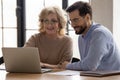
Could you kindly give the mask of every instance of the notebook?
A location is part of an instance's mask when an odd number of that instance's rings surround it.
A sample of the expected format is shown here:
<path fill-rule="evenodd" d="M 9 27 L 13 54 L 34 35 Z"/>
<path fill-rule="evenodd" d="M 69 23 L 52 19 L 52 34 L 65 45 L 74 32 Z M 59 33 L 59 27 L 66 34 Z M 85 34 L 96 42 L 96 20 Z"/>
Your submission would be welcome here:
<path fill-rule="evenodd" d="M 80 74 L 82 76 L 87 76 L 100 77 L 111 76 L 116 75 L 120 75 L 120 71 L 81 71 Z"/>
<path fill-rule="evenodd" d="M 47 72 L 52 70 L 50 69 L 42 69 L 40 65 L 40 61 L 39 52 L 37 48 L 33 47 L 25 47 L 11 48 L 3 47 L 2 49 L 3 57 L 5 64 L 5 68 L 7 72 L 20 73 L 42 73 Z"/>

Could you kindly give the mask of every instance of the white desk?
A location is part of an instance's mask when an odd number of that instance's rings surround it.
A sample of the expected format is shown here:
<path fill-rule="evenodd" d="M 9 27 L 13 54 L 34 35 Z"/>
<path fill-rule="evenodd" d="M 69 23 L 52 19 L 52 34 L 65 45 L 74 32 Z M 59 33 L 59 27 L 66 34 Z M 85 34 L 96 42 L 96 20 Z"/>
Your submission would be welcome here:
<path fill-rule="evenodd" d="M 20 73 L 8 73 L 4 70 L 0 70 L 0 80 L 120 80 L 120 75 L 117 75 L 105 77 L 95 77 L 81 76 L 80 76 L 78 71 L 77 74 L 73 75 L 69 76 L 71 75 L 67 76 L 69 75 L 59 75 L 47 73 L 39 74 L 34 74 Z"/>

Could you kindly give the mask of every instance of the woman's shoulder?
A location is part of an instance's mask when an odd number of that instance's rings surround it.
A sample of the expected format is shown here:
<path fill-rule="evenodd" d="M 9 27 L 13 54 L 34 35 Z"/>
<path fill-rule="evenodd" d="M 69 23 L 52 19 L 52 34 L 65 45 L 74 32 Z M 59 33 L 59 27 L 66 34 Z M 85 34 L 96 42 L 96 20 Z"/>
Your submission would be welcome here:
<path fill-rule="evenodd" d="M 33 33 L 35 34 L 31 35 L 30 39 L 33 39 L 38 40 L 39 38 L 43 38 L 44 36 L 44 34 L 42 33 Z"/>
<path fill-rule="evenodd" d="M 36 33 L 31 36 L 35 37 L 39 37 L 45 35 L 42 33 Z"/>
<path fill-rule="evenodd" d="M 64 38 L 66 39 L 70 39 L 72 38 L 68 35 L 64 35 Z"/>
<path fill-rule="evenodd" d="M 64 35 L 62 38 L 63 40 L 68 41 L 72 41 L 72 38 L 68 35 Z"/>

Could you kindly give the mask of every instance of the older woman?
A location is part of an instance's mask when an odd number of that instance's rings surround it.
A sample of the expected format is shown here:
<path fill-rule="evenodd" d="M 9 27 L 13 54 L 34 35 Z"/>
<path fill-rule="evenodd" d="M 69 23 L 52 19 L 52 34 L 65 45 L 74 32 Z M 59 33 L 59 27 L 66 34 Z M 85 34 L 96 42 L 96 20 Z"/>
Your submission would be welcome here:
<path fill-rule="evenodd" d="M 55 7 L 48 7 L 44 8 L 41 12 L 39 16 L 39 20 L 40 24 L 39 25 L 40 29 L 39 27 L 39 33 L 32 35 L 29 40 L 25 43 L 24 47 L 37 47 L 39 50 L 40 58 L 42 67 L 55 68 L 60 68 L 60 65 L 65 61 L 70 62 L 72 57 L 73 52 L 72 51 L 72 40 L 69 36 L 65 35 L 66 21 L 64 13 L 63 15 L 63 10 L 59 9 L 61 8 Z"/>

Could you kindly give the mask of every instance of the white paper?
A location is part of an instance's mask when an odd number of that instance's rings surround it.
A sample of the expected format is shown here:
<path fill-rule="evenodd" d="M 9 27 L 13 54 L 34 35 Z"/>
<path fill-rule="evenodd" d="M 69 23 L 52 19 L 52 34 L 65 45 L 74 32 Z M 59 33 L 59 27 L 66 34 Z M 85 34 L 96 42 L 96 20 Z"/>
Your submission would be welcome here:
<path fill-rule="evenodd" d="M 0 70 L 5 70 L 5 64 L 4 63 L 0 65 Z"/>
<path fill-rule="evenodd" d="M 75 75 L 80 75 L 80 71 L 67 70 L 63 70 L 65 71 L 60 71 L 56 72 L 48 73 L 49 74 L 62 75 L 70 76 Z"/>

